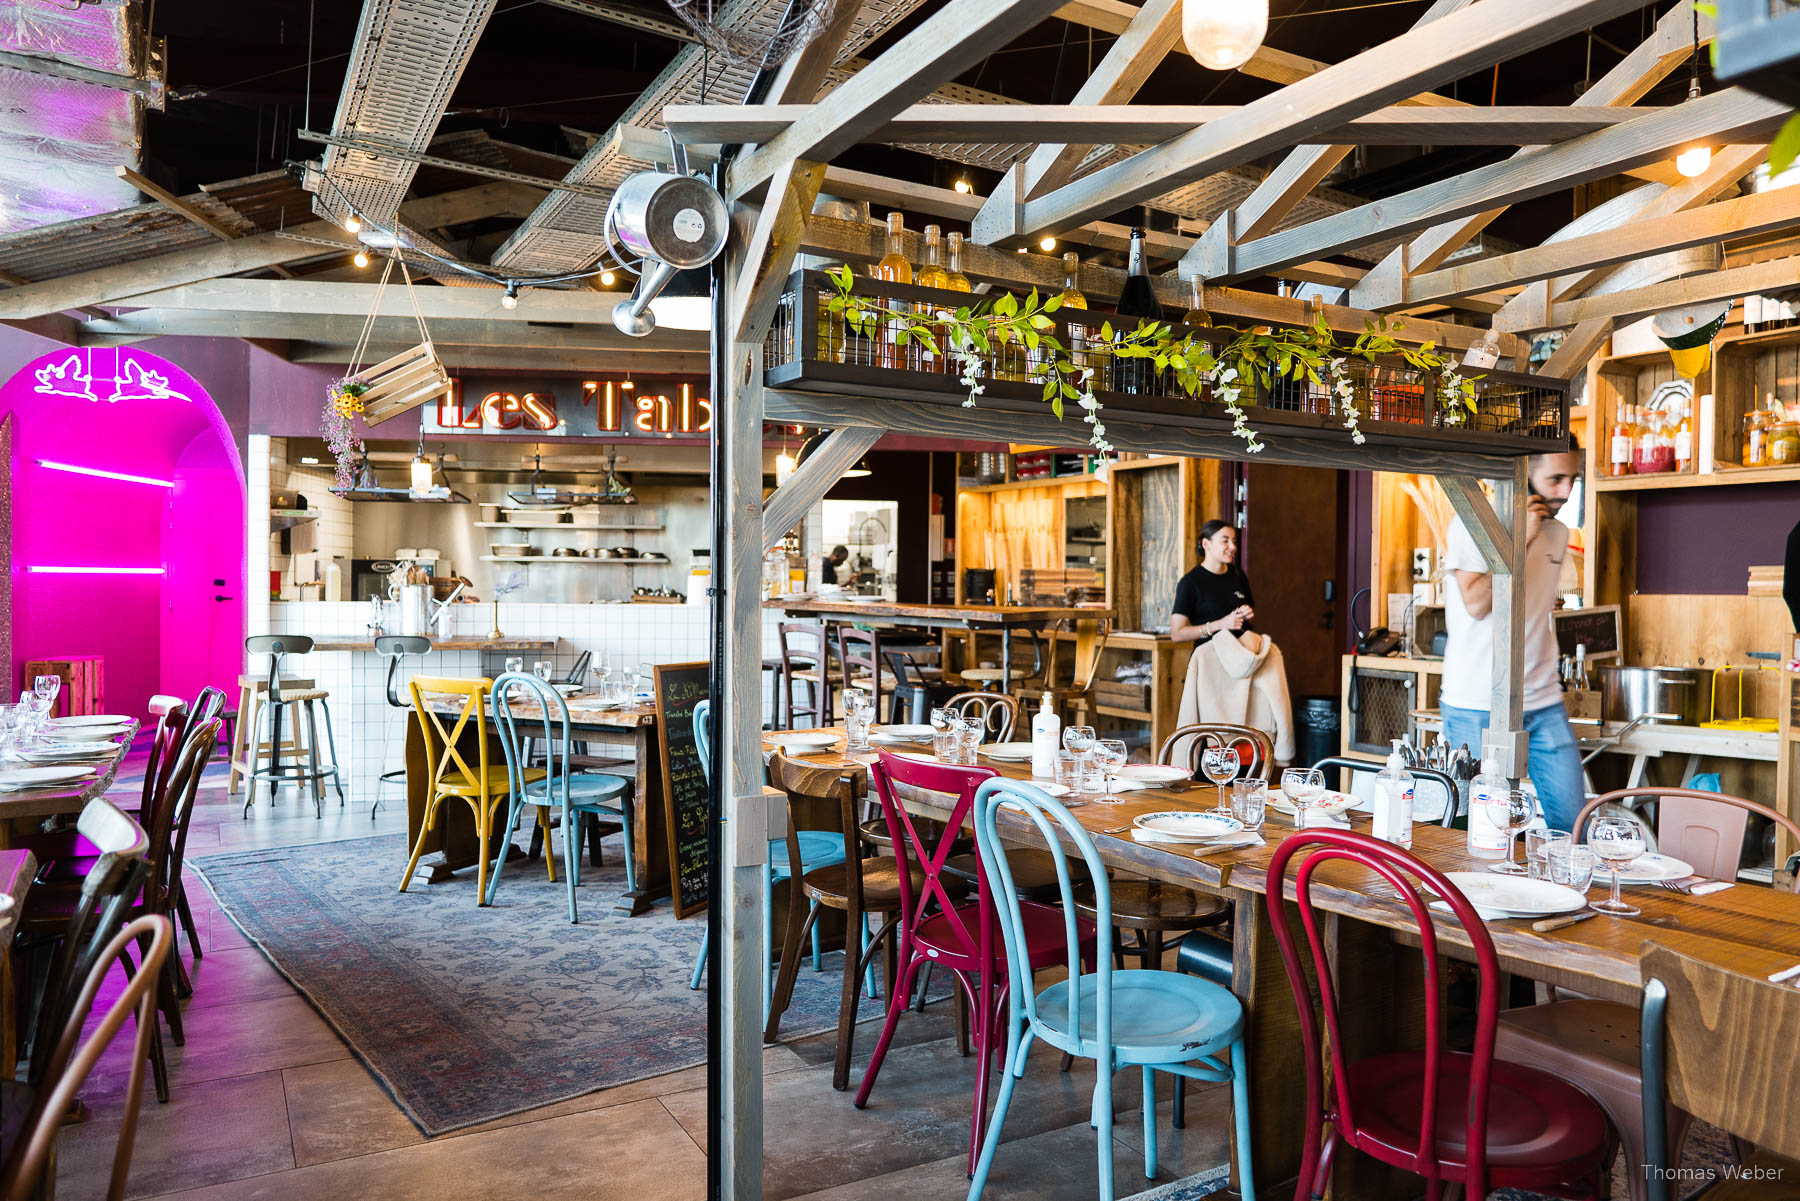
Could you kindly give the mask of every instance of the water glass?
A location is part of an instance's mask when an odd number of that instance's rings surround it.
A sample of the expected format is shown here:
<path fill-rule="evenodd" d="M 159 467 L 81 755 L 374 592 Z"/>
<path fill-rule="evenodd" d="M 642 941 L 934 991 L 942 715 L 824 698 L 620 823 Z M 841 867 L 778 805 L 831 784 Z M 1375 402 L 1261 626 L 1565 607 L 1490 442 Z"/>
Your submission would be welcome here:
<path fill-rule="evenodd" d="M 932 738 L 932 753 L 939 762 L 946 764 L 954 764 L 958 761 L 959 749 L 959 732 L 951 725 L 947 724 L 941 728 L 934 727 Z"/>
<path fill-rule="evenodd" d="M 1620 900 L 1620 871 L 1645 852 L 1646 844 L 1643 829 L 1635 819 L 1628 817 L 1604 816 L 1593 820 L 1588 829 L 1587 843 L 1597 857 L 1611 869 L 1612 885 L 1610 898 L 1606 901 L 1592 903 L 1590 907 L 1598 912 L 1618 916 L 1629 916 L 1641 913 L 1640 909 Z"/>
<path fill-rule="evenodd" d="M 986 732 L 985 723 L 978 719 L 964 719 L 959 723 L 958 734 L 958 752 L 957 764 L 965 766 L 978 766 L 978 748 Z"/>
<path fill-rule="evenodd" d="M 1527 830 L 1524 835 L 1527 874 L 1531 879 L 1548 880 L 1546 861 L 1547 850 L 1554 843 L 1571 840 L 1569 831 L 1539 828 Z"/>
<path fill-rule="evenodd" d="M 548 660 L 534 661 L 532 670 L 534 675 L 542 681 L 546 682 L 550 680 L 553 670 L 553 662 Z"/>
<path fill-rule="evenodd" d="M 1082 758 L 1068 751 L 1058 751 L 1055 756 L 1053 771 L 1055 783 L 1067 789 L 1070 797 L 1081 794 L 1085 784 L 1085 765 Z"/>
<path fill-rule="evenodd" d="M 1565 836 L 1565 840 L 1550 842 L 1545 849 L 1545 870 L 1548 881 L 1585 893 L 1591 885 L 1598 861 L 1597 857 L 1589 847 L 1576 844 Z"/>
<path fill-rule="evenodd" d="M 1116 770 L 1126 762 L 1128 753 L 1125 743 L 1118 739 L 1100 739 L 1096 743 L 1091 755 L 1103 775 L 1103 791 L 1102 800 L 1107 803 L 1117 803 L 1118 798 L 1113 795 L 1112 785 Z"/>
<path fill-rule="evenodd" d="M 846 753 L 866 752 L 870 749 L 869 734 L 874 715 L 873 705 L 866 694 L 858 690 L 849 690 L 844 694 L 845 724 L 847 734 Z"/>
<path fill-rule="evenodd" d="M 524 669 L 524 661 L 523 657 L 517 656 L 506 657 L 504 663 L 505 673 L 522 673 Z"/>
<path fill-rule="evenodd" d="M 1244 779 L 1231 782 L 1230 815 L 1235 818 L 1248 830 L 1261 830 L 1266 814 L 1267 790 L 1267 781 L 1255 779 Z"/>
<path fill-rule="evenodd" d="M 60 676 L 52 674 L 41 674 L 34 676 L 33 689 L 36 696 L 48 706 L 53 706 L 60 691 L 62 682 Z"/>

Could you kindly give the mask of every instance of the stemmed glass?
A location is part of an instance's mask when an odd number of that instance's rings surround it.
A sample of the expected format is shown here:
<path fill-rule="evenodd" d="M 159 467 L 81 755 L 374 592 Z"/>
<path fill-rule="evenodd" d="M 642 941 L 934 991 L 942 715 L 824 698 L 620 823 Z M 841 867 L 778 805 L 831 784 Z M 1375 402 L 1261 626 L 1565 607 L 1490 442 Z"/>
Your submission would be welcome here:
<path fill-rule="evenodd" d="M 14 756 L 21 723 L 25 717 L 24 706 L 7 703 L 0 703 L 0 762 Z"/>
<path fill-rule="evenodd" d="M 1118 799 L 1113 795 L 1112 786 L 1117 769 L 1125 763 L 1127 758 L 1127 749 L 1124 742 L 1118 739 L 1101 739 L 1096 741 L 1091 753 L 1102 772 L 1104 789 L 1102 799 L 1106 803 L 1117 803 Z"/>
<path fill-rule="evenodd" d="M 1504 794 L 1507 820 L 1504 829 L 1508 835 L 1507 855 L 1503 860 L 1489 864 L 1487 870 L 1501 874 L 1528 875 L 1528 867 L 1515 861 L 1515 848 L 1518 834 L 1528 826 L 1535 815 L 1535 806 L 1531 795 L 1520 789 L 1509 789 Z"/>
<path fill-rule="evenodd" d="M 1202 751 L 1200 766 L 1205 777 L 1216 785 L 1218 793 L 1218 803 L 1215 811 L 1223 815 L 1229 815 L 1230 809 L 1226 794 L 1226 784 L 1234 779 L 1240 767 L 1240 762 L 1234 747 L 1208 747 Z"/>
<path fill-rule="evenodd" d="M 1611 895 L 1607 901 L 1591 903 L 1590 908 L 1601 913 L 1618 916 L 1631 916 L 1642 912 L 1639 908 L 1623 902 L 1620 898 L 1620 871 L 1645 852 L 1646 846 L 1643 829 L 1636 820 L 1628 817 L 1602 816 L 1593 820 L 1588 829 L 1587 844 L 1597 857 L 1609 867 L 1612 877 Z"/>
<path fill-rule="evenodd" d="M 59 694 L 62 682 L 60 676 L 52 674 L 35 675 L 33 690 L 37 698 L 42 702 L 46 709 L 53 707 Z"/>
<path fill-rule="evenodd" d="M 1086 792 L 1085 783 L 1091 758 L 1097 739 L 1097 733 L 1094 727 L 1083 725 L 1071 725 L 1064 728 L 1062 737 L 1064 749 L 1074 755 L 1081 764 L 1080 776 L 1084 783 L 1078 792 Z"/>
<path fill-rule="evenodd" d="M 1281 779 L 1281 789 L 1295 809 L 1295 828 L 1305 828 L 1307 824 L 1307 814 L 1313 805 L 1322 797 L 1324 790 L 1324 776 L 1322 770 L 1305 768 L 1289 768 L 1284 770 Z"/>
<path fill-rule="evenodd" d="M 869 736 L 873 713 L 873 704 L 868 694 L 858 689 L 849 689 L 843 693 L 845 721 L 847 735 L 846 752 L 852 754 L 870 750 Z"/>

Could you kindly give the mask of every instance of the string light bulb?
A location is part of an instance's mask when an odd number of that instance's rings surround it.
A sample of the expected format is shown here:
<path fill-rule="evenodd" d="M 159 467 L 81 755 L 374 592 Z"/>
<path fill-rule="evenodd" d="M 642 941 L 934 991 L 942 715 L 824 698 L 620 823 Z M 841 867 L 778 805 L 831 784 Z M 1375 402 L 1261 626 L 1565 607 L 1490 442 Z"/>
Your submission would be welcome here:
<path fill-rule="evenodd" d="M 501 303 L 504 308 L 508 310 L 516 309 L 518 302 L 518 283 L 510 280 L 506 285 Z"/>
<path fill-rule="evenodd" d="M 367 268 L 371 263 L 366 251 L 359 249 L 353 256 L 352 262 L 358 269 Z"/>
<path fill-rule="evenodd" d="M 600 283 L 606 287 L 611 287 L 617 282 L 617 276 L 612 270 L 606 270 L 601 273 L 599 277 Z"/>
<path fill-rule="evenodd" d="M 1182 29 L 1184 42 L 1189 53 L 1203 67 L 1218 71 L 1233 70 L 1246 64 L 1260 47 L 1267 32 L 1268 18 L 1268 0 L 1182 0 Z"/>
<path fill-rule="evenodd" d="M 1055 250 L 1057 244 L 1054 236 L 1045 236 L 1040 241 L 1039 245 L 1041 250 L 1047 253 Z"/>
<path fill-rule="evenodd" d="M 955 191 L 960 194 L 971 194 L 973 189 L 969 181 L 965 178 L 958 177 L 954 182 L 953 186 Z"/>
<path fill-rule="evenodd" d="M 348 215 L 343 224 L 343 228 L 348 232 L 354 234 L 360 232 L 363 227 L 363 224 L 358 216 L 353 212 Z"/>
<path fill-rule="evenodd" d="M 1710 145 L 1703 143 L 1685 148 L 1676 155 L 1675 164 L 1678 173 L 1685 178 L 1694 178 L 1704 174 L 1711 165 L 1712 153 Z M 1687 100 L 1691 102 L 1700 99 L 1702 92 L 1699 75 L 1700 66 L 1699 10 L 1695 8 L 1693 12 L 1693 31 L 1692 54 L 1690 60 L 1690 78 Z"/>

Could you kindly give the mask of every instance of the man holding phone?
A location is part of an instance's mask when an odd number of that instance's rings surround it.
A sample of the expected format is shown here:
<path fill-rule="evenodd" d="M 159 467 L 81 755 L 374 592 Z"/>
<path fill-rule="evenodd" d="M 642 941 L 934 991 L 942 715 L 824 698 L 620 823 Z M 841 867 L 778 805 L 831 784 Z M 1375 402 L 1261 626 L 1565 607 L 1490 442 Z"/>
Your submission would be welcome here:
<path fill-rule="evenodd" d="M 1524 725 L 1529 737 L 1528 773 L 1549 826 L 1569 831 L 1586 798 L 1578 746 L 1563 705 L 1552 619 L 1563 562 L 1568 553 L 1569 529 L 1554 517 L 1569 498 L 1582 470 L 1582 456 L 1572 443 L 1569 451 L 1533 456 L 1529 468 L 1530 489 L 1524 554 L 1525 594 L 1523 666 Z M 1444 555 L 1447 640 L 1440 700 L 1445 736 L 1452 746 L 1466 744 L 1478 757 L 1490 718 L 1494 640 L 1492 572 L 1460 520 L 1451 529 Z"/>

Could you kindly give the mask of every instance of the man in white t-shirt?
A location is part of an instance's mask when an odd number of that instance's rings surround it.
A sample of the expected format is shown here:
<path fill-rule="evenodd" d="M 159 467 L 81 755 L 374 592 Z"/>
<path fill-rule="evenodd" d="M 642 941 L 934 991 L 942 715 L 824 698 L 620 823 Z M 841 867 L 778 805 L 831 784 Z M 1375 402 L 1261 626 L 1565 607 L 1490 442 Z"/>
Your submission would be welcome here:
<path fill-rule="evenodd" d="M 1569 831 L 1585 800 L 1579 750 L 1563 704 L 1552 618 L 1562 566 L 1568 551 L 1569 530 L 1554 517 L 1569 497 L 1581 471 L 1581 455 L 1575 451 L 1533 456 L 1529 470 L 1531 493 L 1526 527 L 1523 674 L 1524 726 L 1529 735 L 1528 773 L 1549 826 Z M 1440 699 L 1445 736 L 1452 746 L 1465 744 L 1479 757 L 1483 734 L 1489 723 L 1495 631 L 1492 614 L 1494 576 L 1460 520 L 1452 529 L 1444 556 L 1447 639 Z"/>

